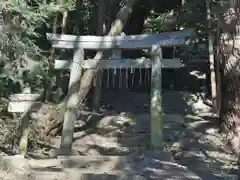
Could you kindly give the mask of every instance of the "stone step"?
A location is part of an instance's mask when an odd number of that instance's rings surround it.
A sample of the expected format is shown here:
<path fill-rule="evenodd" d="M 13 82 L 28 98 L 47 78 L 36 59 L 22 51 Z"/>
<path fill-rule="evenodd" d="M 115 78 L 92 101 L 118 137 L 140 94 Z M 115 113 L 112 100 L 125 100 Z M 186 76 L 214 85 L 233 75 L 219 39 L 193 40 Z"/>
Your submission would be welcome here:
<path fill-rule="evenodd" d="M 126 164 L 130 164 L 141 161 L 144 157 L 149 156 L 166 161 L 172 161 L 173 159 L 171 153 L 167 152 L 164 152 L 154 153 L 150 151 L 146 151 L 142 154 L 138 154 L 134 153 L 130 155 L 122 156 L 68 156 L 59 156 L 55 159 L 50 159 L 52 160 L 47 159 L 39 160 L 32 159 L 28 160 L 28 163 L 31 169 L 47 169 L 51 168 L 58 169 L 70 169 L 68 168 L 75 169 L 87 169 L 93 171 L 101 172 L 103 169 L 105 173 L 124 169 L 126 165 Z"/>
<path fill-rule="evenodd" d="M 132 127 L 131 129 L 131 127 L 127 130 L 125 130 L 125 133 L 150 133 L 151 131 L 150 125 L 144 125 L 146 126 Z M 176 123 L 171 123 L 171 124 L 166 122 L 165 124 L 164 122 L 164 129 L 171 130 L 180 130 L 185 128 L 185 125 L 184 124 Z"/>
<path fill-rule="evenodd" d="M 232 180 L 239 180 L 239 175 L 235 174 L 231 174 L 219 173 L 220 174 L 215 174 L 213 175 L 219 178 L 219 179 L 223 179 L 223 180 L 227 179 Z"/>
<path fill-rule="evenodd" d="M 184 121 L 184 116 L 177 114 L 163 114 L 164 123 L 165 122 L 178 122 L 183 123 Z M 137 114 L 134 116 L 136 120 L 136 122 L 140 122 L 138 123 L 145 122 L 149 122 L 151 118 L 151 115 L 148 113 L 145 113 L 141 114 Z"/>
<path fill-rule="evenodd" d="M 171 153 L 167 152 L 159 152 L 145 151 L 144 153 L 138 154 L 134 153 L 130 155 L 124 156 L 100 156 L 102 155 L 94 156 L 58 156 L 57 158 L 51 159 L 27 159 L 22 156 L 18 155 L 14 156 L 3 156 L 1 161 L 7 165 L 14 166 L 21 166 L 21 168 L 28 167 L 32 169 L 46 169 L 51 168 L 55 169 L 68 168 L 80 168 L 78 169 L 85 168 L 95 170 L 99 169 L 99 166 L 101 165 L 100 169 L 101 167 L 102 169 L 105 165 L 107 166 L 109 170 L 118 168 L 117 169 L 122 169 L 122 167 L 127 163 L 132 163 L 140 160 L 145 156 L 151 156 L 154 158 L 161 158 L 161 160 L 167 161 L 171 161 L 172 157 Z M 120 163 L 122 166 L 119 166 Z"/>
<path fill-rule="evenodd" d="M 134 180 L 145 180 L 168 179 L 173 179 L 196 180 L 202 180 L 200 177 L 193 173 L 183 166 L 170 162 L 162 161 L 158 162 L 154 165 L 150 163 L 143 165 L 142 162 L 138 162 L 137 161 L 138 165 L 130 166 L 126 169 L 118 170 L 106 171 L 104 172 L 100 170 L 94 170 L 85 169 L 81 170 L 77 168 L 65 169 L 61 172 L 35 172 L 35 180 L 40 180 L 41 177 L 48 180 L 62 179 L 83 180 L 127 180 L 125 179 Z"/>
<path fill-rule="evenodd" d="M 88 155 L 125 155 L 131 153 L 142 151 L 149 149 L 151 140 L 150 139 L 151 134 L 149 133 L 119 133 L 118 137 L 104 137 L 100 138 L 100 136 L 95 136 L 91 135 L 91 137 L 85 137 L 82 139 L 77 140 L 79 141 L 74 142 L 73 147 L 74 150 L 78 150 L 80 152 L 77 154 Z M 164 130 L 164 138 L 166 141 L 173 140 L 175 141 L 176 139 L 181 138 L 181 131 L 169 130 Z M 54 144 L 58 144 L 57 147 L 58 149 L 60 146 L 60 138 L 56 141 L 55 139 Z"/>
<path fill-rule="evenodd" d="M 135 180 L 166 179 L 170 179 L 174 177 L 175 179 L 200 180 L 196 175 L 190 172 L 184 167 L 181 166 L 176 163 L 172 162 L 172 157 L 170 153 L 166 152 L 159 152 L 147 151 L 140 155 L 138 154 L 134 154 L 126 156 L 59 156 L 58 158 L 52 159 L 39 160 L 33 159 L 24 159 L 23 157 L 19 156 L 4 157 L 4 161 L 11 165 L 11 169 L 15 170 L 20 169 L 24 170 L 26 175 L 30 175 L 28 179 L 40 180 L 44 179 L 45 180 L 63 180 L 67 179 L 76 180 L 123 180 L 129 179 L 130 180 Z"/>
<path fill-rule="evenodd" d="M 131 122 L 130 118 L 126 117 L 118 116 L 109 116 L 103 117 L 98 125 L 97 124 L 96 130 L 98 133 L 102 133 L 105 134 L 122 128 L 126 131 L 130 131 L 135 130 L 139 131 L 139 129 L 143 129 L 145 131 L 149 131 L 150 129 L 151 118 L 149 113 L 144 113 L 142 114 L 136 114 L 132 119 L 134 119 L 134 122 Z M 184 124 L 184 118 L 182 115 L 174 114 L 163 114 L 163 117 L 165 128 L 175 128 L 182 124 Z M 124 124 L 126 123 L 129 122 L 129 124 L 128 125 Z"/>
<path fill-rule="evenodd" d="M 98 172 L 94 171 L 94 172 L 89 170 L 81 171 L 78 169 L 66 169 L 68 170 L 64 170 L 64 172 L 50 172 L 52 171 L 46 172 L 34 172 L 34 180 L 78 180 L 127 180 L 125 179 L 134 180 L 147 180 L 147 178 L 145 178 L 142 176 L 131 173 L 125 173 L 117 171 L 108 173 L 104 172 Z"/>

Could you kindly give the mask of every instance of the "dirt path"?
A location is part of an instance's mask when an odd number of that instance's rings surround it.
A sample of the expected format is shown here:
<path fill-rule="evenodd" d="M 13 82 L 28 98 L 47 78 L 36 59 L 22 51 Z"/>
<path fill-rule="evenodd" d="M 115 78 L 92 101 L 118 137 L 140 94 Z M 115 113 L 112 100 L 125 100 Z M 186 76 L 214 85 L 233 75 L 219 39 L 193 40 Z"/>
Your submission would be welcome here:
<path fill-rule="evenodd" d="M 229 151 L 226 147 L 224 136 L 218 132 L 220 130 L 216 127 L 217 121 L 211 117 L 204 115 L 192 116 L 188 115 L 185 119 L 185 123 L 188 128 L 186 128 L 184 137 L 182 139 L 175 143 L 178 147 L 174 150 L 174 158 L 176 162 L 184 166 L 188 167 L 188 169 L 194 172 L 204 180 L 226 179 L 237 180 L 239 176 L 239 169 L 238 158 Z"/>
<path fill-rule="evenodd" d="M 201 100 L 196 95 L 185 92 L 171 92 L 163 92 L 163 103 L 164 113 L 172 116 L 164 118 L 165 128 L 166 148 L 173 153 L 174 159 L 177 163 L 186 167 L 193 172 L 194 172 L 200 177 L 205 180 L 224 179 L 229 179 L 234 180 L 240 177 L 238 158 L 229 151 L 226 147 L 224 135 L 219 133 L 219 121 L 211 114 L 211 108 L 203 104 Z M 136 105 L 132 107 L 138 107 L 139 104 L 145 104 L 145 107 L 149 107 L 149 98 L 145 95 L 141 94 L 138 96 L 131 96 L 131 103 Z M 137 114 L 136 118 L 141 127 L 146 127 L 148 123 L 149 117 L 146 117 L 146 114 L 140 114 L 137 112 L 138 108 L 131 110 Z M 117 108 L 119 104 L 115 101 L 114 104 Z M 129 105 L 121 108 L 130 108 Z M 122 96 L 118 99 L 124 99 Z M 140 111 L 143 112 L 142 108 Z M 144 122 L 145 119 L 145 126 Z"/>
<path fill-rule="evenodd" d="M 226 150 L 223 135 L 218 133 L 218 122 L 211 114 L 211 109 L 203 104 L 201 101 L 197 101 L 197 96 L 188 93 L 178 92 L 163 92 L 163 104 L 164 110 L 165 132 L 166 150 L 172 153 L 176 162 L 180 165 L 187 167 L 191 171 L 195 173 L 204 180 L 224 179 L 225 178 L 233 180 L 237 178 L 238 171 L 237 157 Z M 98 116 L 89 121 L 91 128 L 87 131 L 82 131 L 75 133 L 75 141 L 72 147 L 77 150 L 80 155 L 127 155 L 135 153 L 140 155 L 149 149 L 150 135 L 150 129 L 149 100 L 146 94 L 113 94 L 108 93 L 108 102 L 105 100 L 105 104 L 110 103 L 107 107 L 111 107 L 113 113 L 109 115 Z M 59 146 L 60 139 L 53 142 Z M 126 102 L 127 97 L 131 97 L 130 102 Z M 114 97 L 118 97 L 119 101 L 115 101 Z M 78 124 L 85 123 L 79 120 Z M 144 163 L 146 168 L 147 163 Z"/>
<path fill-rule="evenodd" d="M 160 179 L 177 180 L 215 180 L 229 179 L 234 180 L 238 178 L 239 172 L 237 161 L 237 157 L 227 151 L 224 142 L 223 135 L 218 133 L 217 125 L 217 121 L 211 114 L 211 109 L 201 103 L 195 96 L 188 93 L 176 92 L 164 92 L 163 97 L 164 117 L 165 153 L 148 151 L 150 144 L 150 127 L 149 100 L 147 94 L 109 94 L 108 98 L 104 99 L 108 111 L 100 115 L 89 116 L 81 114 L 77 123 L 78 129 L 74 135 L 74 139 L 73 148 L 75 157 L 65 167 L 60 159 L 40 161 L 34 159 L 30 168 L 36 174 L 35 179 L 46 177 L 47 180 L 53 180 L 57 176 L 63 178 L 78 179 L 84 177 L 89 180 L 102 179 L 122 179 L 133 179 L 156 180 Z M 52 140 L 51 144 L 58 148 L 60 144 L 60 136 Z M 53 149 L 48 152 L 50 156 L 55 150 Z M 109 160 L 101 160 L 102 157 L 111 159 Z M 38 167 L 41 162 L 43 167 Z M 94 158 L 98 158 L 97 162 Z M 115 100 L 118 96 L 118 101 Z"/>

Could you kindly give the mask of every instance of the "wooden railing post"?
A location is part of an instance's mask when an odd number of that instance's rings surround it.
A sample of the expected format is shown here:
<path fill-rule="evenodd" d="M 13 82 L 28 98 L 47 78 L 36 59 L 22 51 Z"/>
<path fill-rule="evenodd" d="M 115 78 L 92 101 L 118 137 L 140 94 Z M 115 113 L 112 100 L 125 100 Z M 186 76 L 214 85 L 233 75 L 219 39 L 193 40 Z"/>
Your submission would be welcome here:
<path fill-rule="evenodd" d="M 152 56 L 152 70 L 151 99 L 151 144 L 153 149 L 161 149 L 163 146 L 163 124 L 162 105 L 162 98 L 161 94 L 162 88 L 161 90 L 162 78 L 162 66 L 161 68 L 162 51 L 161 47 L 157 45 L 153 45 L 151 50 Z"/>
<path fill-rule="evenodd" d="M 76 49 L 74 52 L 73 62 L 70 69 L 70 74 L 69 87 L 66 104 L 66 110 L 64 116 L 64 121 L 63 126 L 61 143 L 60 150 L 60 154 L 63 155 L 68 155 L 71 151 L 73 140 L 74 127 L 76 118 L 76 112 L 79 102 L 79 92 L 80 84 L 82 73 L 82 69 L 81 65 L 84 59 L 84 50 L 82 49 Z"/>
<path fill-rule="evenodd" d="M 20 133 L 19 150 L 19 154 L 23 156 L 25 156 L 27 152 L 28 146 L 28 142 L 29 126 L 29 112 L 24 112 L 24 113 L 21 117 L 20 122 L 21 120 L 20 125 Z"/>
<path fill-rule="evenodd" d="M 28 144 L 29 124 L 29 113 L 37 111 L 41 106 L 41 102 L 36 100 L 42 95 L 40 94 L 30 94 L 30 91 L 24 91 L 23 94 L 14 94 L 10 96 L 10 101 L 8 107 L 8 111 L 14 113 L 23 113 L 20 119 L 20 134 L 19 147 L 19 151 L 20 155 L 25 156 L 27 152 Z"/>

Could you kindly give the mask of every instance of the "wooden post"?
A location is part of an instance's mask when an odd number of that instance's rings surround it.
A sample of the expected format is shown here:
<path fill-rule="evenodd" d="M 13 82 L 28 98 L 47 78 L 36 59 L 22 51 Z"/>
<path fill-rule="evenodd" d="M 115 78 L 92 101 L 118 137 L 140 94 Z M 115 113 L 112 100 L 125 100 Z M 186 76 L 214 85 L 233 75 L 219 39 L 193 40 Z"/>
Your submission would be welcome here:
<path fill-rule="evenodd" d="M 152 77 L 151 84 L 152 82 L 151 93 L 151 144 L 153 149 L 161 149 L 163 146 L 163 125 L 162 106 L 162 98 L 161 94 L 162 88 L 161 90 L 162 76 L 162 69 L 161 64 L 162 54 L 162 50 L 160 46 L 158 45 L 153 45 L 151 50 L 152 56 Z"/>
<path fill-rule="evenodd" d="M 19 147 L 19 151 L 20 155 L 25 156 L 27 152 L 28 145 L 28 141 L 29 127 L 29 112 L 25 112 L 22 116 L 21 118 L 20 127 L 20 136 Z"/>
<path fill-rule="evenodd" d="M 221 61 L 220 52 L 220 42 L 219 38 L 217 38 L 217 45 L 216 47 L 217 51 L 216 68 L 216 73 L 217 79 L 216 77 L 217 83 L 217 116 L 220 117 L 220 113 L 222 105 L 222 93 L 221 88 L 222 84 L 220 83 L 222 83 L 221 78 L 221 64 L 220 59 Z M 220 22 L 218 22 L 217 25 L 218 28 L 216 37 L 221 37 L 220 36 Z"/>
<path fill-rule="evenodd" d="M 99 112 L 100 108 L 101 92 L 102 81 L 103 71 L 102 69 L 98 69 L 97 75 L 95 76 L 94 81 L 94 88 L 93 103 L 93 112 Z"/>
<path fill-rule="evenodd" d="M 102 79 L 103 75 L 103 71 L 102 69 L 98 69 L 97 75 L 95 76 L 94 81 L 94 87 L 93 104 L 93 111 L 95 112 L 99 112 L 100 108 L 101 93 Z M 106 30 L 105 25 L 105 0 L 100 0 L 98 10 L 98 24 L 97 35 L 101 35 L 105 34 Z"/>
<path fill-rule="evenodd" d="M 20 155 L 25 156 L 27 152 L 28 146 L 28 142 L 29 126 L 29 117 L 30 119 L 29 113 L 29 109 L 27 109 L 23 114 L 20 119 L 20 134 L 19 149 L 19 153 Z M 23 88 L 23 93 L 31 93 L 31 89 L 29 88 L 25 88 L 24 90 Z"/>
<path fill-rule="evenodd" d="M 84 53 L 83 49 L 76 49 L 74 53 L 73 62 L 71 66 L 70 78 L 69 83 L 69 87 L 67 99 L 66 104 L 66 110 L 64 116 L 64 121 L 63 126 L 61 143 L 60 148 L 61 152 L 59 153 L 62 155 L 68 155 L 71 151 L 72 144 L 73 140 L 74 127 L 76 118 L 76 113 L 77 107 L 79 103 L 79 91 L 81 78 L 82 74 L 82 70 L 81 63 L 83 62 L 84 58 Z"/>
<path fill-rule="evenodd" d="M 8 107 L 8 111 L 14 113 L 18 112 L 19 113 L 23 113 L 20 119 L 20 132 L 19 151 L 20 155 L 25 156 L 27 152 L 28 141 L 29 127 L 29 113 L 36 111 L 41 107 L 41 102 L 37 102 L 36 100 L 40 97 L 40 94 L 30 94 L 30 89 L 24 89 L 23 94 L 15 94 L 11 96 L 10 97 L 10 101 Z"/>
<path fill-rule="evenodd" d="M 217 108 L 218 110 L 217 103 L 217 88 L 216 79 L 215 66 L 214 57 L 213 40 L 213 35 L 211 29 L 211 14 L 209 0 L 204 1 L 206 2 L 207 17 L 208 25 L 208 40 L 209 58 L 210 70 L 211 84 L 211 88 L 212 104 L 212 108 L 214 113 L 217 113 Z"/>

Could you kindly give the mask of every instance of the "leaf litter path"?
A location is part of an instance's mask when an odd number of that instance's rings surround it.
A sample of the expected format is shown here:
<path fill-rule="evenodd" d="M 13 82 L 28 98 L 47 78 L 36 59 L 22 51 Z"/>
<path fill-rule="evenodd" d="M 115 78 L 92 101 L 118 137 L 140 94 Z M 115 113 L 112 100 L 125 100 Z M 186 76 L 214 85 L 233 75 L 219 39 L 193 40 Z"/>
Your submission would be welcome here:
<path fill-rule="evenodd" d="M 148 96 L 145 94 L 113 94 L 109 94 L 108 101 L 113 110 L 111 113 L 93 116 L 86 115 L 81 114 L 77 123 L 78 127 L 74 135 L 73 152 L 73 157 L 61 157 L 49 160 L 28 160 L 27 166 L 32 172 L 29 178 L 36 179 L 67 179 L 79 180 L 84 179 L 92 180 L 99 179 L 122 179 L 144 179 L 149 180 L 154 179 L 183 180 L 194 180 L 201 179 L 205 180 L 224 179 L 236 179 L 238 171 L 237 158 L 233 155 L 225 150 L 224 142 L 216 127 L 216 120 L 209 115 L 210 109 L 197 100 L 196 102 L 196 96 L 180 92 L 163 92 L 163 102 L 164 112 L 168 115 L 164 115 L 165 152 L 156 152 L 148 151 L 150 139 L 150 121 Z M 55 144 L 58 149 L 60 142 L 60 137 L 51 140 L 51 144 Z M 54 154 L 55 150 L 51 150 L 48 155 Z M 117 96 L 119 101 L 113 98 Z M 130 101 L 125 97 L 131 97 Z"/>

